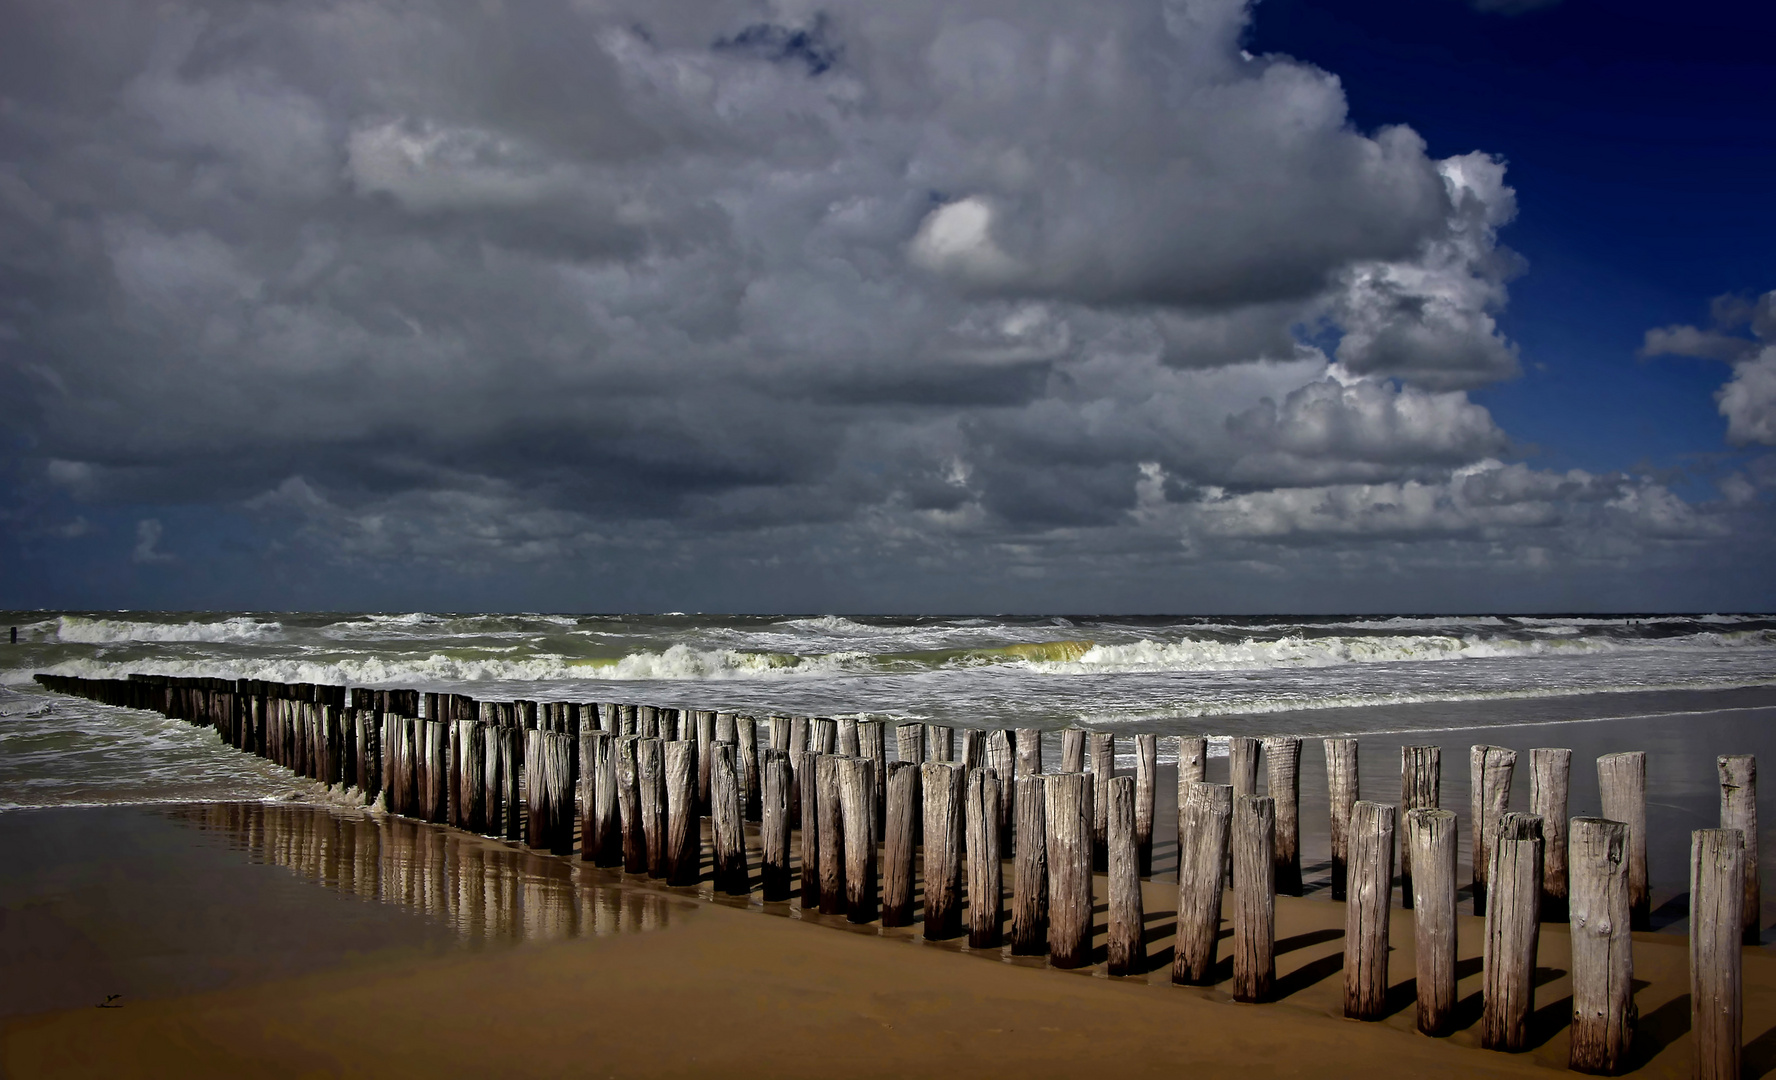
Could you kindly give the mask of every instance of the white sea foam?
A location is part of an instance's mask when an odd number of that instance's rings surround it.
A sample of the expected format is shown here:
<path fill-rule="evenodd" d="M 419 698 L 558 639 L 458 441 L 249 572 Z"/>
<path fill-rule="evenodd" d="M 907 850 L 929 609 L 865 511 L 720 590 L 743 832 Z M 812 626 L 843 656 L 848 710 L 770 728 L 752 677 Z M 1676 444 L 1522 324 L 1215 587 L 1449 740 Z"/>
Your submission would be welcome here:
<path fill-rule="evenodd" d="M 58 640 L 66 643 L 103 644 L 138 642 L 260 642 L 280 637 L 283 627 L 279 622 L 263 622 L 250 617 L 231 617 L 212 622 L 196 621 L 173 623 L 64 615 L 57 618 L 55 633 Z"/>

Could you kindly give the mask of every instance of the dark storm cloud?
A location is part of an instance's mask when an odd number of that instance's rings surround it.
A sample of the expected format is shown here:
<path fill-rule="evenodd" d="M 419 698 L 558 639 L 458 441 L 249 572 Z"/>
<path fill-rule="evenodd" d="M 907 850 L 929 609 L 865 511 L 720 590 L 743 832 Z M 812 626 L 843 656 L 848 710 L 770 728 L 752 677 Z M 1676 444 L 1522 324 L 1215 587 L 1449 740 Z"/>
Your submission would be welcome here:
<path fill-rule="evenodd" d="M 312 558 L 381 564 L 657 566 L 771 556 L 923 568 L 987 563 L 1030 578 L 1069 560 L 1156 552 L 1249 560 L 1253 544 L 1350 544 L 1353 537 L 1478 537 L 1502 559 L 1583 547 L 1600 523 L 1562 506 L 1614 499 L 1625 544 L 1707 534 L 1706 514 L 1640 481 L 1587 479 L 1495 506 L 1476 477 L 1543 474 L 1497 461 L 1512 445 L 1467 391 L 1516 374 L 1518 357 L 1495 323 L 1518 262 L 1497 240 L 1516 208 L 1500 162 L 1482 152 L 1437 161 L 1410 128 L 1354 129 L 1334 73 L 1239 47 L 1251 13 L 1240 1 L 865 4 L 271 3 L 23 3 L 0 15 L 0 368 L 22 506 L 182 504 L 245 511 Z M 177 551 L 179 535 L 157 518 L 137 554 Z"/>

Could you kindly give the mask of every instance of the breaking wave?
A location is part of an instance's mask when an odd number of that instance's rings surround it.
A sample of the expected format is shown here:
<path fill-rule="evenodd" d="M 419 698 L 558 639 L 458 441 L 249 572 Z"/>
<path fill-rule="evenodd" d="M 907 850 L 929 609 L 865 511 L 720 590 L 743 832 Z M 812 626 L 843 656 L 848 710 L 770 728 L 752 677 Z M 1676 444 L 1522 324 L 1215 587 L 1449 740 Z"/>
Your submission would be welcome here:
<path fill-rule="evenodd" d="M 265 622 L 249 617 L 234 617 L 212 622 L 194 621 L 171 623 L 63 615 L 55 621 L 55 638 L 63 643 L 96 644 L 143 642 L 261 642 L 275 639 L 281 635 L 283 628 L 279 622 Z"/>

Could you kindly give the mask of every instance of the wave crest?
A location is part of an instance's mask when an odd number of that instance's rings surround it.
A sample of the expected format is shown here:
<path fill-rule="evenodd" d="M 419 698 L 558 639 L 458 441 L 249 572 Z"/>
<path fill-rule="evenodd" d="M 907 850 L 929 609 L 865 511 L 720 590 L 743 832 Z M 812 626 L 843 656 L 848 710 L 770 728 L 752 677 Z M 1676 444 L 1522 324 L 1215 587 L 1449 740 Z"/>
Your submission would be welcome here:
<path fill-rule="evenodd" d="M 282 635 L 283 625 L 275 621 L 263 622 L 246 616 L 232 617 L 215 622 L 190 621 L 183 623 L 167 623 L 64 615 L 57 618 L 54 632 L 58 640 L 65 643 L 98 644 L 137 642 L 254 642 L 270 640 Z"/>

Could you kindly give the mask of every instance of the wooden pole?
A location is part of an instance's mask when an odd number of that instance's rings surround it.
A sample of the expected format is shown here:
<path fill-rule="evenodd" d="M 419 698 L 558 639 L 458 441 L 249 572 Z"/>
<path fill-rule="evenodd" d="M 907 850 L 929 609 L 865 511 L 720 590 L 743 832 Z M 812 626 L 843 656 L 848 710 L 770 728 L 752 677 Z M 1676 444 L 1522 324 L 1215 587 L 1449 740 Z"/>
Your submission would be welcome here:
<path fill-rule="evenodd" d="M 1647 860 L 1646 813 L 1646 757 L 1645 752 L 1636 751 L 1600 756 L 1597 763 L 1603 817 L 1628 824 L 1628 846 L 1631 925 L 1634 930 L 1650 930 L 1650 897 Z"/>
<path fill-rule="evenodd" d="M 1720 828 L 1739 830 L 1745 839 L 1743 863 L 1745 868 L 1743 918 L 1744 944 L 1757 946 L 1761 939 L 1761 893 L 1759 875 L 1756 758 L 1750 754 L 1717 757 L 1720 788 Z"/>
<path fill-rule="evenodd" d="M 1485 921 L 1482 1047 L 1516 1053 L 1528 1048 L 1528 1022 L 1533 1006 L 1533 978 L 1539 935 L 1540 874 L 1543 861 L 1542 820 L 1531 814 L 1503 813 L 1488 849 L 1490 864 L 1487 880 L 1491 890 Z"/>
<path fill-rule="evenodd" d="M 1086 759 L 1086 732 L 1077 728 L 1067 728 L 1062 731 L 1061 760 L 1060 772 L 1084 772 Z"/>
<path fill-rule="evenodd" d="M 1543 869 L 1541 918 L 1548 921 L 1565 921 L 1568 916 L 1568 850 L 1567 837 L 1568 799 L 1572 750 L 1556 748 L 1537 748 L 1530 751 L 1531 778 L 1530 793 L 1530 812 L 1542 818 L 1544 834 L 1544 865 Z"/>
<path fill-rule="evenodd" d="M 810 748 L 821 754 L 831 754 L 836 752 L 836 725 L 833 719 L 821 717 L 811 719 L 810 730 Z"/>
<path fill-rule="evenodd" d="M 1445 1036 L 1454 1029 L 1457 974 L 1456 872 L 1458 844 L 1458 819 L 1455 812 L 1432 808 L 1418 808 L 1407 812 L 1408 847 L 1418 871 L 1411 884 L 1415 891 L 1414 904 L 1417 1003 L 1417 1026 L 1419 1031 L 1430 1036 Z"/>
<path fill-rule="evenodd" d="M 1000 791 L 999 806 L 999 842 L 1001 851 L 1009 851 L 1012 845 L 1011 826 L 1015 803 L 1016 756 L 1014 751 L 1012 732 L 1004 729 L 994 729 L 986 733 L 985 765 L 998 779 Z"/>
<path fill-rule="evenodd" d="M 701 866 L 701 825 L 697 802 L 698 763 L 696 742 L 681 739 L 664 745 L 665 786 L 667 806 L 666 876 L 669 884 L 676 886 L 691 886 L 698 883 Z"/>
<path fill-rule="evenodd" d="M 896 761 L 888 764 L 887 801 L 883 853 L 883 888 L 881 920 L 884 927 L 910 926 L 914 923 L 915 822 L 919 814 L 919 764 L 911 761 Z"/>
<path fill-rule="evenodd" d="M 954 729 L 944 725 L 927 724 L 925 728 L 925 736 L 927 760 L 942 762 L 953 762 L 955 758 Z"/>
<path fill-rule="evenodd" d="M 877 859 L 874 761 L 867 758 L 841 756 L 835 759 L 840 788 L 845 860 L 845 911 L 851 923 L 873 922 L 877 916 Z"/>
<path fill-rule="evenodd" d="M 759 821 L 760 780 L 756 721 L 751 716 L 736 717 L 737 741 L 740 753 L 738 766 L 741 771 L 739 777 L 742 788 L 744 810 L 747 820 Z"/>
<path fill-rule="evenodd" d="M 668 873 L 668 858 L 666 844 L 667 805 L 662 743 L 658 737 L 645 737 L 637 743 L 637 767 L 640 810 L 647 855 L 647 871 L 650 877 L 665 878 Z"/>
<path fill-rule="evenodd" d="M 1569 1068 L 1584 1073 L 1613 1074 L 1622 1070 L 1628 1061 L 1637 1014 L 1633 1000 L 1632 940 L 1630 935 L 1626 824 L 1582 816 L 1571 821 L 1570 860 L 1562 866 L 1571 870 L 1570 917 L 1572 1004 Z"/>
<path fill-rule="evenodd" d="M 1047 872 L 1043 776 L 1039 772 L 1020 772 L 1016 780 L 1016 797 L 1011 945 L 1012 955 L 1043 955 L 1047 950 Z"/>
<path fill-rule="evenodd" d="M 1326 764 L 1329 805 L 1329 831 L 1331 866 L 1331 896 L 1334 901 L 1346 900 L 1348 854 L 1348 836 L 1352 806 L 1360 797 L 1360 783 L 1358 767 L 1358 740 L 1354 738 L 1325 738 L 1323 744 Z M 1409 883 L 1403 880 L 1402 889 L 1409 888 Z"/>
<path fill-rule="evenodd" d="M 858 734 L 861 756 L 872 762 L 873 795 L 873 836 L 879 839 L 885 834 L 885 806 L 887 771 L 887 761 L 885 739 L 885 725 L 880 721 L 859 721 Z"/>
<path fill-rule="evenodd" d="M 1091 963 L 1093 884 L 1091 863 L 1092 788 L 1089 776 L 1082 772 L 1071 771 L 1045 775 L 1045 848 L 1048 870 L 1048 905 L 1050 963 L 1057 968 L 1077 968 Z"/>
<path fill-rule="evenodd" d="M 762 877 L 763 899 L 767 901 L 787 901 L 791 893 L 791 875 L 789 801 L 791 774 L 788 751 L 773 749 L 765 753 L 761 814 Z"/>
<path fill-rule="evenodd" d="M 789 741 L 790 783 L 790 820 L 793 828 L 803 828 L 800 763 L 803 755 L 809 748 L 810 723 L 807 717 L 791 717 Z"/>
<path fill-rule="evenodd" d="M 845 914 L 845 858 L 846 838 L 843 831 L 842 794 L 839 775 L 842 758 L 835 754 L 821 754 L 816 762 L 816 813 L 820 837 L 819 860 L 819 909 L 822 914 Z"/>
<path fill-rule="evenodd" d="M 1139 860 L 1139 877 L 1149 877 L 1152 873 L 1153 839 L 1156 809 L 1158 738 L 1155 734 L 1137 734 L 1135 738 L 1136 756 L 1135 775 L 1135 834 Z"/>
<path fill-rule="evenodd" d="M 743 808 L 736 749 L 730 745 L 718 743 L 712 746 L 711 791 L 711 824 L 714 861 L 713 885 L 716 890 L 734 896 L 750 895 L 751 886 L 745 848 Z"/>
<path fill-rule="evenodd" d="M 1175 805 L 1178 811 L 1175 821 L 1177 828 L 1178 871 L 1182 873 L 1184 853 L 1189 841 L 1183 830 L 1183 818 L 1182 811 L 1193 783 L 1206 781 L 1207 740 L 1204 736 L 1176 736 L 1176 750 L 1178 762 L 1178 779 Z"/>
<path fill-rule="evenodd" d="M 1094 869 L 1101 872 L 1107 869 L 1107 854 L 1109 795 L 1110 782 L 1115 774 L 1115 741 L 1112 733 L 1090 732 L 1088 736 L 1090 767 L 1093 780 L 1093 800 L 1094 812 L 1092 829 Z"/>
<path fill-rule="evenodd" d="M 968 771 L 965 810 L 969 944 L 974 949 L 997 949 L 1002 944 L 1002 866 L 1000 848 L 1001 788 L 994 769 L 976 768 Z"/>
<path fill-rule="evenodd" d="M 1256 738 L 1244 736 L 1231 736 L 1229 740 L 1229 759 L 1230 781 L 1236 802 L 1243 796 L 1257 795 L 1257 781 L 1260 758 L 1260 742 Z"/>
<path fill-rule="evenodd" d="M 956 762 L 961 764 L 966 772 L 985 766 L 985 748 L 984 744 L 985 732 L 971 728 L 960 731 L 961 740 L 960 753 Z"/>
<path fill-rule="evenodd" d="M 1302 740 L 1294 736 L 1273 736 L 1263 739 L 1264 757 L 1267 773 L 1267 792 L 1276 804 L 1275 880 L 1278 893 L 1295 896 L 1302 894 L 1299 813 L 1299 768 Z M 1390 851 L 1389 864 L 1391 881 L 1392 856 Z"/>
<path fill-rule="evenodd" d="M 857 719 L 853 717 L 838 718 L 837 725 L 837 752 L 842 756 L 857 757 L 860 752 L 858 734 Z"/>
<path fill-rule="evenodd" d="M 820 838 L 818 766 L 819 752 L 805 749 L 795 758 L 800 801 L 803 812 L 800 829 L 801 867 L 799 894 L 801 909 L 818 908 L 820 892 Z"/>
<path fill-rule="evenodd" d="M 456 722 L 457 732 L 453 744 L 458 753 L 457 802 L 460 808 L 458 815 L 459 827 L 471 832 L 482 833 L 486 831 L 487 811 L 483 779 L 485 771 L 485 727 L 479 719 L 461 719 Z M 370 728 L 360 725 L 360 738 Z M 359 718 L 367 714 L 362 710 L 358 710 Z"/>
<path fill-rule="evenodd" d="M 1177 926 L 1172 981 L 1181 984 L 1204 984 L 1214 981 L 1223 895 L 1224 869 L 1228 855 L 1233 805 L 1231 786 L 1195 781 L 1182 797 L 1179 814 L 1180 858 L 1178 874 Z"/>
<path fill-rule="evenodd" d="M 505 839 L 516 841 L 522 837 L 522 791 L 520 771 L 522 761 L 519 744 L 520 729 L 514 726 L 506 726 L 498 729 L 501 742 L 500 759 L 503 774 L 501 784 L 502 795 L 505 802 L 502 815 L 505 825 Z"/>
<path fill-rule="evenodd" d="M 961 765 L 935 760 L 921 765 L 924 806 L 923 882 L 924 886 L 924 938 L 939 940 L 959 936 L 962 932 L 963 825 L 965 790 L 965 778 Z"/>
<path fill-rule="evenodd" d="M 898 725 L 896 729 L 897 751 L 897 760 L 913 764 L 921 764 L 926 760 L 925 749 L 925 728 L 923 724 L 910 723 Z"/>
<path fill-rule="evenodd" d="M 1742 974 L 1744 837 L 1737 829 L 1694 830 L 1690 872 L 1690 971 L 1691 1035 L 1694 1047 L 1694 1076 L 1700 1080 L 1736 1080 L 1742 1074 L 1743 1016 Z"/>
<path fill-rule="evenodd" d="M 695 713 L 695 733 L 698 771 L 697 784 L 697 800 L 699 809 L 706 812 L 710 804 L 709 788 L 710 780 L 710 747 L 714 743 L 715 721 L 715 712 L 706 710 L 700 710 Z"/>
<path fill-rule="evenodd" d="M 1491 861 L 1490 847 L 1500 821 L 1508 806 L 1511 781 L 1516 758 L 1515 750 L 1481 744 L 1471 746 L 1470 761 L 1472 848 L 1472 892 L 1475 915 L 1485 914 Z"/>
<path fill-rule="evenodd" d="M 483 783 L 485 806 L 485 834 L 492 836 L 505 836 L 504 818 L 506 803 L 504 784 L 506 772 L 503 760 L 504 746 L 504 735 L 498 720 L 498 707 L 490 703 L 489 721 L 483 724 Z M 390 717 L 389 730 L 398 738 L 398 718 Z M 398 813 L 391 798 L 389 809 Z"/>
<path fill-rule="evenodd" d="M 1382 1020 L 1387 1010 L 1389 931 L 1395 845 L 1395 810 L 1394 806 L 1359 800 L 1353 808 L 1350 826 L 1349 898 L 1346 905 L 1344 972 L 1344 1013 L 1347 1018 L 1369 1021 Z"/>
<path fill-rule="evenodd" d="M 625 873 L 643 874 L 648 871 L 648 851 L 644 831 L 637 752 L 639 736 L 625 735 L 617 740 L 617 773 L 618 805 L 623 841 L 623 857 Z"/>
<path fill-rule="evenodd" d="M 1232 826 L 1233 865 L 1234 999 L 1243 1002 L 1261 1002 L 1270 995 L 1275 979 L 1274 948 L 1274 855 L 1275 815 L 1274 800 L 1267 796 L 1235 795 Z"/>
<path fill-rule="evenodd" d="M 1038 729 L 1016 729 L 1016 753 L 1017 757 L 1016 774 L 1018 778 L 1040 775 L 1043 771 L 1042 732 Z"/>
<path fill-rule="evenodd" d="M 1440 746 L 1408 746 L 1401 749 L 1401 772 L 1402 782 L 1401 813 L 1408 813 L 1416 809 L 1440 809 Z M 1412 849 L 1403 843 L 1401 850 L 1400 872 L 1402 887 L 1402 904 L 1410 908 L 1417 900 L 1412 880 Z"/>
<path fill-rule="evenodd" d="M 1136 828 L 1136 784 L 1135 777 L 1113 777 L 1108 787 L 1109 800 L 1108 829 L 1109 864 L 1108 879 L 1109 904 L 1107 943 L 1107 974 L 1114 976 L 1140 975 L 1145 972 L 1147 959 L 1144 941 L 1144 917 L 1141 888 L 1140 857 Z"/>

